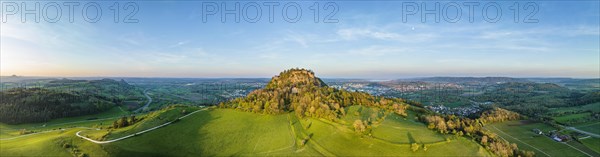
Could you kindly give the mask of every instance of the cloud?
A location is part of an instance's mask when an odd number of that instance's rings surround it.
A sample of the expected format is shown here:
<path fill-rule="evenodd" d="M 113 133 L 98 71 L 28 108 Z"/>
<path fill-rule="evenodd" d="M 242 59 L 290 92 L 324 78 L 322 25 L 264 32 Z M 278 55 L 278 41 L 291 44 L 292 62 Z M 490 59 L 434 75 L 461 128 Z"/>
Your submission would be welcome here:
<path fill-rule="evenodd" d="M 434 33 L 426 33 L 410 32 L 406 31 L 398 32 L 386 31 L 378 29 L 368 28 L 346 28 L 337 30 L 337 33 L 341 39 L 346 40 L 374 39 L 381 40 L 388 40 L 402 42 L 406 42 L 410 43 L 427 41 L 432 40 L 438 37 L 438 35 Z M 412 27 L 411 30 L 412 32 Z"/>
<path fill-rule="evenodd" d="M 369 47 L 352 50 L 347 51 L 344 55 L 351 55 L 355 56 L 356 55 L 366 57 L 370 56 L 371 57 L 389 56 L 405 52 L 409 52 L 408 48 L 397 47 L 391 46 L 369 46 Z"/>
<path fill-rule="evenodd" d="M 170 46 L 168 46 L 172 48 L 176 47 L 180 47 L 189 43 L 191 42 L 188 40 L 185 41 L 180 41 Z"/>

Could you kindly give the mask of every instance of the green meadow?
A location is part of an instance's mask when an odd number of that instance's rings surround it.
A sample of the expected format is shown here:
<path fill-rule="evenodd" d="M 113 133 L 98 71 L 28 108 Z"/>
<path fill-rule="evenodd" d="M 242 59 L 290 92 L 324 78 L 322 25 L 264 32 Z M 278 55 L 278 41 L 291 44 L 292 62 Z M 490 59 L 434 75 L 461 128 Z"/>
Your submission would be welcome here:
<path fill-rule="evenodd" d="M 38 132 L 49 131 L 55 130 L 63 128 L 82 127 L 98 127 L 112 124 L 113 121 L 123 116 L 129 115 L 130 113 L 122 108 L 117 106 L 112 108 L 109 110 L 98 114 L 88 115 L 76 117 L 63 118 L 55 119 L 45 123 L 31 123 L 27 124 L 11 125 L 0 123 L 0 139 L 14 137 L 19 136 L 19 132 L 24 129 L 28 131 Z"/>
<path fill-rule="evenodd" d="M 583 146 L 584 145 L 596 152 L 599 153 L 600 153 L 600 140 L 599 138 L 595 138 L 591 137 L 589 138 L 579 140 L 582 142 Z"/>
<path fill-rule="evenodd" d="M 600 122 L 594 121 L 596 122 L 590 122 L 582 124 L 577 124 L 579 125 L 573 126 L 576 127 L 578 129 L 588 132 L 596 134 L 600 134 Z"/>
<path fill-rule="evenodd" d="M 567 143 L 557 142 L 548 137 L 544 135 L 540 135 L 536 134 L 531 130 L 538 129 L 546 133 L 549 131 L 555 130 L 555 128 L 543 123 L 531 123 L 524 121 L 508 121 L 510 122 L 496 123 L 487 125 L 486 128 L 491 131 L 495 133 L 504 139 L 512 143 L 516 143 L 518 147 L 524 149 L 534 151 L 536 154 L 536 156 L 587 156 L 583 152 L 596 156 L 600 155 L 600 154 L 596 153 L 585 147 L 581 147 L 577 144 L 571 143 L 575 141 Z M 581 151 L 574 149 L 573 147 L 580 149 Z"/>
<path fill-rule="evenodd" d="M 18 156 L 43 155 L 68 156 L 85 154 L 91 156 L 137 156 L 141 155 L 156 156 L 264 156 L 287 156 L 291 155 L 316 156 L 408 156 L 422 155 L 443 156 L 490 156 L 489 152 L 475 142 L 463 137 L 445 136 L 428 129 L 422 124 L 415 121 L 412 114 L 407 118 L 401 117 L 391 114 L 384 116 L 380 124 L 374 125 L 372 130 L 373 136 L 362 135 L 354 132 L 350 124 L 339 123 L 321 119 L 309 118 L 300 118 L 292 113 L 273 115 L 267 115 L 237 111 L 232 109 L 221 109 L 211 108 L 196 113 L 165 127 L 126 139 L 108 144 L 96 144 L 74 136 L 76 132 L 83 130 L 93 136 L 95 131 L 83 128 L 71 128 L 0 141 L 2 155 L 14 155 Z M 133 132 L 128 130 L 140 130 L 135 128 L 147 128 L 151 123 L 152 119 L 180 116 L 182 108 L 191 111 L 193 107 L 175 107 L 168 110 L 154 112 L 141 117 L 147 118 L 136 125 L 114 130 L 110 137 L 111 139 Z M 418 143 L 426 146 L 428 150 L 420 149 L 414 152 L 410 149 L 410 143 Z M 364 108 L 370 112 L 372 108 Z M 346 116 L 342 119 L 352 119 Z M 12 126 L 3 125 L 3 128 Z"/>
<path fill-rule="evenodd" d="M 581 106 L 571 107 L 552 108 L 551 107 L 551 112 L 559 112 L 576 111 L 587 111 L 600 112 L 600 102 L 596 102 L 598 103 L 593 103 Z"/>

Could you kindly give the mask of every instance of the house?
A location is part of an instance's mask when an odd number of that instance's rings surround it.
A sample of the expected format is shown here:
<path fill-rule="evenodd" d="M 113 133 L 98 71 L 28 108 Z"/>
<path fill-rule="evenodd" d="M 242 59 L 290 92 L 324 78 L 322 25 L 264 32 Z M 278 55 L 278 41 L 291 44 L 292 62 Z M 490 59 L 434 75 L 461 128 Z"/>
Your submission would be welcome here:
<path fill-rule="evenodd" d="M 555 135 L 552 139 L 558 142 L 562 142 L 562 139 L 556 136 Z"/>
<path fill-rule="evenodd" d="M 570 140 L 569 136 L 565 135 L 555 134 L 554 134 L 549 137 L 558 142 L 566 142 Z"/>
<path fill-rule="evenodd" d="M 558 137 L 562 140 L 560 141 L 566 142 L 570 140 L 570 136 L 566 135 L 559 135 Z"/>

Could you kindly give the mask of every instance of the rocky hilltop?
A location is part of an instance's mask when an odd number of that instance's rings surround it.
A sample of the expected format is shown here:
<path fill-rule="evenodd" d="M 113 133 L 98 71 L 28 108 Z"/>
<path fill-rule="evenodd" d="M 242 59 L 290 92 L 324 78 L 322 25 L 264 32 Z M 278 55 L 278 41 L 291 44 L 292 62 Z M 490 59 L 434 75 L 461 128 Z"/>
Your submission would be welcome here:
<path fill-rule="evenodd" d="M 282 72 L 278 75 L 273 77 L 266 87 L 267 89 L 271 89 L 289 87 L 305 87 L 309 86 L 320 87 L 324 87 L 327 85 L 319 78 L 315 77 L 315 75 L 313 71 L 304 69 L 289 69 L 291 70 L 286 70 Z"/>
<path fill-rule="evenodd" d="M 380 97 L 376 97 L 363 92 L 352 92 L 329 87 L 310 70 L 302 69 L 290 69 L 282 72 L 278 75 L 273 77 L 264 89 L 256 90 L 250 93 L 245 97 L 236 99 L 226 103 L 222 103 L 218 106 L 225 108 L 233 108 L 244 111 L 259 113 L 275 114 L 293 111 L 302 118 L 303 116 L 323 118 L 334 120 L 346 114 L 345 107 L 356 105 L 373 106 L 393 110 L 398 113 L 404 114 L 404 110 L 408 107 L 402 99 L 392 99 Z"/>

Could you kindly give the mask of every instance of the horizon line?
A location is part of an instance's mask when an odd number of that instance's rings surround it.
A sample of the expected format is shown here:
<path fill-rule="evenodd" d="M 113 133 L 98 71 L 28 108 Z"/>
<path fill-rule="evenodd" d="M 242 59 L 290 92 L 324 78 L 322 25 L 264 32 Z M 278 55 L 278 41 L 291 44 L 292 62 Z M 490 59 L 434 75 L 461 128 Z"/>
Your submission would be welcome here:
<path fill-rule="evenodd" d="M 323 79 L 344 79 L 353 80 L 351 79 L 360 80 L 394 80 L 411 79 L 434 78 L 505 78 L 528 79 L 600 79 L 600 77 L 579 77 L 557 76 L 530 76 L 526 77 L 504 76 L 445 76 L 439 75 L 441 76 L 423 76 L 405 77 L 383 78 L 354 77 L 317 77 Z M 41 78 L 67 78 L 65 79 L 74 78 L 129 78 L 152 79 L 270 79 L 275 76 L 267 77 L 179 77 L 175 76 L 171 77 L 159 76 L 40 76 L 8 75 L 0 75 L 1 78 L 8 77 L 18 77 Z"/>

